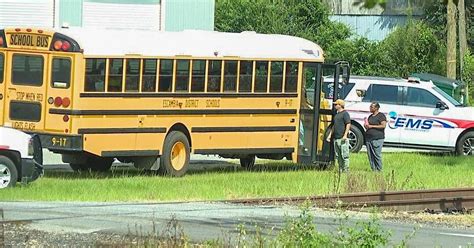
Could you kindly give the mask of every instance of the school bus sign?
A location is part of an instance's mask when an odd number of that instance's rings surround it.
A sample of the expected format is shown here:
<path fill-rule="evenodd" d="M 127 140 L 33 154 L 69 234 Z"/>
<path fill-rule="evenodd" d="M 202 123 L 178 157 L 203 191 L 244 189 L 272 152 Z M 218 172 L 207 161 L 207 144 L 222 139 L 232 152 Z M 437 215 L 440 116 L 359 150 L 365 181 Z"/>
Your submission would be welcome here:
<path fill-rule="evenodd" d="M 15 32 L 15 30 L 7 30 L 6 35 L 7 47 L 14 48 L 27 48 L 32 49 L 49 50 L 51 39 L 52 36 L 48 34 L 44 34 L 40 29 L 35 31 L 28 29 L 29 30 L 22 30 L 22 32 Z M 29 33 L 24 33 L 26 31 Z"/>

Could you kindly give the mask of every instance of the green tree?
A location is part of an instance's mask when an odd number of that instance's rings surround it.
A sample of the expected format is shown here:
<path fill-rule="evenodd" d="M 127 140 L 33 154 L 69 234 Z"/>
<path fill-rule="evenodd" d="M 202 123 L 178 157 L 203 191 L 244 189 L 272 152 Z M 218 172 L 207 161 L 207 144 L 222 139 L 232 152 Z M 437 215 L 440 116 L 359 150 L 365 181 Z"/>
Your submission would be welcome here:
<path fill-rule="evenodd" d="M 406 26 L 399 27 L 393 32 L 381 43 L 381 47 L 383 54 L 381 69 L 386 76 L 399 76 L 406 77 L 415 72 L 428 72 L 440 74 L 446 69 L 444 56 L 446 47 L 443 44 L 436 36 L 431 28 L 423 22 L 417 21 L 409 21 Z"/>
<path fill-rule="evenodd" d="M 216 5 L 215 26 L 217 31 L 230 32 L 255 31 L 259 33 L 275 33 L 296 36 L 310 40 L 318 44 L 326 51 L 333 44 L 340 40 L 344 40 L 350 37 L 351 33 L 348 27 L 340 23 L 333 22 L 329 18 L 330 13 L 326 6 L 319 0 L 252 0 L 217 0 Z"/>

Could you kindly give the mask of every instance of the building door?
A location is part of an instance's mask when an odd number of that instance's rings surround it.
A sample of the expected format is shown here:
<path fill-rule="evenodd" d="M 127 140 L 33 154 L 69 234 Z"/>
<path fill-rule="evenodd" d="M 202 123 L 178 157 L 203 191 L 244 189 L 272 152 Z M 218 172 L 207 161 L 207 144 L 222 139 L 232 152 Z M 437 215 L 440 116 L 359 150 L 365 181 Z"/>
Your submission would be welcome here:
<path fill-rule="evenodd" d="M 133 3 L 119 3 L 123 1 L 116 1 L 117 3 L 113 3 L 102 1 L 93 1 L 89 0 L 83 2 L 83 27 L 109 28 L 138 30 L 142 29 L 151 30 L 160 30 L 160 20 L 161 12 L 160 3 L 153 1 L 136 1 Z"/>

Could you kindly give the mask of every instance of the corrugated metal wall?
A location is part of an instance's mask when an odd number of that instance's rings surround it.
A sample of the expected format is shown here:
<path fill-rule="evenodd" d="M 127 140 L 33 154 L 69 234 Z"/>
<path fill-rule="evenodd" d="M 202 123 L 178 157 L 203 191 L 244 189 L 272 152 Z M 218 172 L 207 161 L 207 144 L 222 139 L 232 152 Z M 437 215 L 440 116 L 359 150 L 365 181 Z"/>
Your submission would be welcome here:
<path fill-rule="evenodd" d="M 160 30 L 160 5 L 161 4 L 149 1 L 136 1 L 132 3 L 125 3 L 122 1 L 117 1 L 118 3 L 113 3 L 101 1 L 97 1 L 85 0 L 83 3 L 82 27 L 100 27 L 109 28 L 132 29 L 143 29 Z"/>
<path fill-rule="evenodd" d="M 420 0 L 387 0 L 385 10 L 377 6 L 372 9 L 361 8 L 360 5 L 353 5 L 357 0 L 323 0 L 326 5 L 330 8 L 333 13 L 330 20 L 338 21 L 347 25 L 350 26 L 355 33 L 360 36 L 366 37 L 371 40 L 382 40 L 392 31 L 398 26 L 406 24 L 410 14 L 416 19 L 423 13 L 423 9 L 421 6 L 426 3 L 426 1 Z"/>
<path fill-rule="evenodd" d="M 164 27 L 166 31 L 181 31 L 187 29 L 209 30 L 213 30 L 214 26 L 215 0 L 166 0 L 165 7 L 165 27 Z"/>
<path fill-rule="evenodd" d="M 0 0 L 0 28 L 4 27 L 19 26 L 42 27 L 53 27 L 55 23 L 54 0 L 34 0 L 36 1 L 28 0 Z"/>
<path fill-rule="evenodd" d="M 398 15 L 390 16 L 386 15 L 382 16 L 364 15 L 334 15 L 330 17 L 331 20 L 340 22 L 345 24 L 349 26 L 357 35 L 368 38 L 370 40 L 374 40 L 378 41 L 382 40 L 392 31 L 398 26 L 404 25 L 408 20 L 407 16 L 402 16 Z"/>

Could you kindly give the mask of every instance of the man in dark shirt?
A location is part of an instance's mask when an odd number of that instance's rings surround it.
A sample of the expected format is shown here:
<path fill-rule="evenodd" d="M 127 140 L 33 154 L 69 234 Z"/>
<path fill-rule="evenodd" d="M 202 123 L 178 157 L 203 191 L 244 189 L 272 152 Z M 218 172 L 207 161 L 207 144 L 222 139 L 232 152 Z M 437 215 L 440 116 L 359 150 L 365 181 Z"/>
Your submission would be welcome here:
<path fill-rule="evenodd" d="M 349 143 L 347 137 L 351 126 L 350 117 L 349 113 L 344 109 L 346 103 L 341 99 L 337 99 L 334 103 L 337 113 L 334 118 L 334 122 L 327 139 L 329 143 L 330 138 L 333 137 L 335 146 L 336 156 L 338 161 L 339 167 L 339 172 L 347 172 L 349 169 Z"/>
<path fill-rule="evenodd" d="M 382 113 L 379 112 L 380 105 L 376 102 L 372 102 L 370 106 L 370 111 L 372 114 L 365 121 L 364 126 L 366 129 L 365 138 L 368 157 L 370 165 L 373 171 L 382 171 L 382 148 L 385 136 L 384 132 L 387 122 L 386 116 Z"/>

